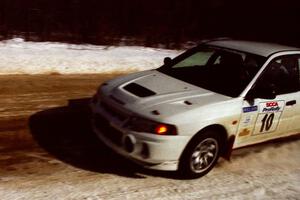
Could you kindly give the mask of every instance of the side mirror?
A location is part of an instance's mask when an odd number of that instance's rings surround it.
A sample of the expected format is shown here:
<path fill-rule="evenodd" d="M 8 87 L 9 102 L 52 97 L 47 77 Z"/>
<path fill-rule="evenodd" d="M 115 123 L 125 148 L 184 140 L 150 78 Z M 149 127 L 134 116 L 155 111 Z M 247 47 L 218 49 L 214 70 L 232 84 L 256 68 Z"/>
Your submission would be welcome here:
<path fill-rule="evenodd" d="M 274 84 L 265 84 L 267 85 L 257 87 L 255 88 L 250 89 L 245 98 L 245 99 L 249 101 L 253 101 L 255 98 L 270 99 L 275 99 L 276 97 L 276 92 Z"/>
<path fill-rule="evenodd" d="M 169 57 L 165 57 L 164 60 L 164 65 L 169 65 L 171 63 L 172 59 Z"/>

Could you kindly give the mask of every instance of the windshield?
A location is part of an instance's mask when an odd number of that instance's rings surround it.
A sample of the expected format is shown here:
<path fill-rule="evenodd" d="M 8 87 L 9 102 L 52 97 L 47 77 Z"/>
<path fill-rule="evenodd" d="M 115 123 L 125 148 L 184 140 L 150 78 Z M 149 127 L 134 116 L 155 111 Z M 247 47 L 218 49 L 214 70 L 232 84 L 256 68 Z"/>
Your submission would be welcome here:
<path fill-rule="evenodd" d="M 267 58 L 265 57 L 238 51 L 209 46 L 202 46 L 187 51 L 177 57 L 167 64 L 158 69 L 158 71 L 173 77 L 211 91 L 232 97 L 238 97 L 241 93 L 253 78 Z"/>

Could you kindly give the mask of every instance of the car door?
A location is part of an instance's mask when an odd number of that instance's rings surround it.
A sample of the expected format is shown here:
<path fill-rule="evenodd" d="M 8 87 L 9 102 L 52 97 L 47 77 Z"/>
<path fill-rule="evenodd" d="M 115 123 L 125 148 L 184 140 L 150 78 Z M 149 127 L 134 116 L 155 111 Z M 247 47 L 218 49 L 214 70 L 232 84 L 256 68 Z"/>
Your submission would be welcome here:
<path fill-rule="evenodd" d="M 293 94 L 294 96 L 294 100 L 296 101 L 290 102 L 290 104 L 294 104 L 293 108 L 295 112 L 295 114 L 290 122 L 290 124 L 289 129 L 292 134 L 295 133 L 300 133 L 300 89 L 298 89 L 298 91 Z M 298 82 L 300 82 L 300 55 L 295 55 L 297 61 L 296 62 L 296 68 L 299 70 L 295 73 L 298 75 Z M 291 106 L 293 105 L 288 105 Z"/>
<path fill-rule="evenodd" d="M 248 98 L 244 100 L 239 126 L 236 139 L 236 146 L 243 146 L 281 137 L 300 132 L 300 114 L 299 67 L 300 55 L 289 55 L 287 56 L 281 56 L 272 60 L 249 92 Z M 275 91 L 276 96 L 272 93 Z M 253 96 L 250 99 L 249 96 Z"/>

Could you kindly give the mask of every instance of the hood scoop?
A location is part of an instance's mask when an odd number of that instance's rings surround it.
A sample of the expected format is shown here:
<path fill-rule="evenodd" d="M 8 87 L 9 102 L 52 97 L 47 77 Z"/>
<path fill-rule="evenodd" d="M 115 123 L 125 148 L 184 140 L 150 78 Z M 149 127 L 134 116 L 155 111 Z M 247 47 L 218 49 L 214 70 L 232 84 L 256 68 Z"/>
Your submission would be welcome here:
<path fill-rule="evenodd" d="M 131 83 L 127 85 L 122 88 L 129 92 L 139 97 L 147 97 L 155 95 L 156 93 L 151 90 L 148 89 L 138 84 L 134 83 Z"/>

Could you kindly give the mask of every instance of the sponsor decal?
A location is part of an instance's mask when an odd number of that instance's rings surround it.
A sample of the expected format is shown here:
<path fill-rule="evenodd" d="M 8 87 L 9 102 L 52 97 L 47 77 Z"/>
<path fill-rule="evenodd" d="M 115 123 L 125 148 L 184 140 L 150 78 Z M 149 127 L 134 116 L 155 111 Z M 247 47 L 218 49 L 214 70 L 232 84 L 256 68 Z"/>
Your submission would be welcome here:
<path fill-rule="evenodd" d="M 260 113 L 273 112 L 278 112 L 283 110 L 284 105 L 284 101 L 270 101 L 268 102 L 264 102 L 260 104 Z"/>
<path fill-rule="evenodd" d="M 278 106 L 278 103 L 276 102 L 266 102 L 266 107 L 273 107 Z"/>
<path fill-rule="evenodd" d="M 257 111 L 258 110 L 258 106 L 251 106 L 249 107 L 243 107 L 243 111 L 244 113 Z"/>
<path fill-rule="evenodd" d="M 277 104 L 279 103 L 272 101 L 274 102 L 266 102 L 264 107 L 262 111 L 263 112 L 278 112 L 280 109 L 279 105 Z"/>
<path fill-rule="evenodd" d="M 280 109 L 281 108 L 277 106 L 277 107 L 263 108 L 262 112 L 278 112 Z"/>
<path fill-rule="evenodd" d="M 245 136 L 250 134 L 250 130 L 246 128 L 244 128 L 239 134 L 239 136 Z"/>
<path fill-rule="evenodd" d="M 251 116 L 246 116 L 243 121 L 244 126 L 249 125 L 247 124 L 251 124 L 252 120 L 252 116 L 250 115 Z"/>

